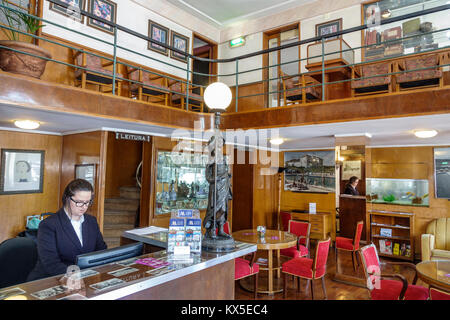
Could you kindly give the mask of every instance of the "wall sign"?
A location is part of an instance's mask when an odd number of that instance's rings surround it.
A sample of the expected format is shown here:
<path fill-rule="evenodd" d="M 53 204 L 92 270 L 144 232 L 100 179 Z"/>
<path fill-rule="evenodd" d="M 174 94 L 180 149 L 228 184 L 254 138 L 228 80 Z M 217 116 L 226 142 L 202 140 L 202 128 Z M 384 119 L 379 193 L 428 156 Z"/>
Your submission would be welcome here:
<path fill-rule="evenodd" d="M 117 140 L 128 140 L 139 141 L 150 142 L 150 136 L 146 135 L 133 134 L 117 132 L 115 134 Z"/>

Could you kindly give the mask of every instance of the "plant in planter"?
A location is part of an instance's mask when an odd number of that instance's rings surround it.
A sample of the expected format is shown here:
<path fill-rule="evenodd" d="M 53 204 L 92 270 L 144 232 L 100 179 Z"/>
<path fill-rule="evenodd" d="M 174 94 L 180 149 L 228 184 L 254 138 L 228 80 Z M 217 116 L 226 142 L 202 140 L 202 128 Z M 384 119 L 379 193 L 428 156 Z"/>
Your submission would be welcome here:
<path fill-rule="evenodd" d="M 51 54 L 45 49 L 35 45 L 35 38 L 31 37 L 30 43 L 19 40 L 20 32 L 3 28 L 0 27 L 3 32 L 9 40 L 0 40 L 0 68 L 4 71 L 40 78 L 44 71 L 46 66 L 47 60 L 35 56 L 45 57 L 51 59 Z M 26 28 L 27 33 L 34 34 L 42 27 L 39 20 L 22 12 L 11 10 L 12 8 L 5 0 L 1 0 L 0 13 L 4 15 L 8 27 L 12 29 L 19 30 L 23 24 Z M 34 56 L 19 52 L 14 51 L 9 49 L 21 51 L 35 55 Z"/>

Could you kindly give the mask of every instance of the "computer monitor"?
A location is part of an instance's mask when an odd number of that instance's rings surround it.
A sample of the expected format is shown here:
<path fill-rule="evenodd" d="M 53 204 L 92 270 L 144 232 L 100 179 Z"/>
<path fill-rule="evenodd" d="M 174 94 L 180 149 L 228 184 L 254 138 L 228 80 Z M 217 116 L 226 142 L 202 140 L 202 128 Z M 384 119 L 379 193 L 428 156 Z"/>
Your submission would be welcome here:
<path fill-rule="evenodd" d="M 143 249 L 143 243 L 139 242 L 135 243 L 108 249 L 102 250 L 76 256 L 76 264 L 82 269 L 92 267 L 126 259 L 142 255 Z"/>

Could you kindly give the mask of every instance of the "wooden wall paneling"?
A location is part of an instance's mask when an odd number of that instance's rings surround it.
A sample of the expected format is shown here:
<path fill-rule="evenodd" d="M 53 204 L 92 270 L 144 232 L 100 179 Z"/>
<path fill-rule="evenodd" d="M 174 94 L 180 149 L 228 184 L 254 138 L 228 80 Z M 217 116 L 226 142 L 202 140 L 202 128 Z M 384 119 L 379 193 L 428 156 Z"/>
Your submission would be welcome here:
<path fill-rule="evenodd" d="M 402 206 L 398 205 L 378 204 L 367 204 L 367 209 L 392 211 L 409 212 L 414 213 L 414 228 L 413 233 L 416 257 L 420 256 L 421 248 L 421 236 L 425 231 L 428 223 L 437 218 L 449 216 L 450 201 L 446 199 L 435 199 L 434 164 L 433 147 L 427 146 L 425 147 L 409 147 L 387 148 L 370 148 L 366 149 L 366 161 L 368 170 L 372 170 L 372 174 L 366 177 L 400 178 L 409 179 L 427 179 L 429 184 L 429 207 Z M 370 163 L 375 164 L 385 164 L 375 172 Z M 399 176 L 394 176 L 392 172 L 395 172 Z"/>
<path fill-rule="evenodd" d="M 60 173 L 62 142 L 62 137 L 57 135 L 49 135 L 29 133 L 25 133 L 13 131 L 0 131 L 0 149 L 45 150 L 44 164 L 43 193 L 20 194 L 6 195 L 0 195 L 0 202 L 1 206 L 0 215 L 0 242 L 16 236 L 20 232 L 25 230 L 26 220 L 26 216 L 36 214 L 47 212 L 55 212 L 59 209 L 60 201 Z"/>
<path fill-rule="evenodd" d="M 154 203 L 152 195 L 154 191 L 152 178 L 153 168 L 156 169 L 152 161 L 153 149 L 153 145 L 155 137 L 151 137 L 151 142 L 143 142 L 142 151 L 142 155 L 141 182 L 140 211 L 140 217 L 139 226 L 142 227 L 149 226 L 152 216 L 152 210 Z"/>
<path fill-rule="evenodd" d="M 238 112 L 250 111 L 261 110 L 265 109 L 265 104 L 264 86 L 264 82 L 255 82 L 257 83 L 244 84 L 238 86 L 238 96 L 243 98 L 238 98 Z M 235 109 L 236 102 L 235 97 L 236 87 L 232 85 L 231 89 L 233 98 L 228 108 L 228 112 L 235 112 L 236 108 Z"/>
<path fill-rule="evenodd" d="M 235 148 L 234 153 L 233 175 L 232 179 L 233 189 L 233 212 L 235 212 L 233 219 L 233 225 L 232 232 L 253 228 L 253 185 L 253 165 L 249 163 L 249 151 L 239 151 Z M 245 163 L 238 163 L 237 152 L 245 152 Z"/>
<path fill-rule="evenodd" d="M 103 227 L 103 212 L 105 184 L 107 148 L 107 132 L 103 131 L 95 131 L 91 132 L 67 135 L 63 136 L 63 146 L 61 164 L 61 174 L 60 193 L 62 194 L 65 188 L 70 181 L 74 179 L 75 174 L 74 169 L 74 164 L 86 164 L 95 163 L 97 169 L 95 183 L 95 195 L 94 202 L 88 212 L 97 218 L 101 231 Z"/>

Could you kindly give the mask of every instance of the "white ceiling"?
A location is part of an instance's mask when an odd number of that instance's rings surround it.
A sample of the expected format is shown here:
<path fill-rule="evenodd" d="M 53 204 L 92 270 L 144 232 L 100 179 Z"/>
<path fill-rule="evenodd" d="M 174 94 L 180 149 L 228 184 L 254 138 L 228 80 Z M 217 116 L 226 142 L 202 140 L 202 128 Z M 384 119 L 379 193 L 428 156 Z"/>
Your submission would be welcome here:
<path fill-rule="evenodd" d="M 179 8 L 193 15 L 218 28 L 223 28 L 237 22 L 261 17 L 278 13 L 316 0 L 166 0 Z"/>
<path fill-rule="evenodd" d="M 371 120 L 324 124 L 291 127 L 272 129 L 272 131 L 260 130 L 244 132 L 247 138 L 239 141 L 246 141 L 245 145 L 253 146 L 257 144 L 261 147 L 271 147 L 267 142 L 268 138 L 278 135 L 286 139 L 285 143 L 280 146 L 280 150 L 319 149 L 324 148 L 333 148 L 335 144 L 334 135 L 359 135 L 367 133 L 371 135 L 370 146 L 374 147 L 391 146 L 445 145 L 450 145 L 450 113 L 448 114 Z M 78 132 L 99 130 L 116 131 L 171 137 L 171 135 L 180 136 L 180 131 L 170 128 L 140 123 L 100 118 L 37 110 L 23 107 L 0 105 L 0 130 L 19 130 L 13 125 L 13 120 L 26 119 L 38 120 L 42 124 L 38 131 L 33 130 L 29 132 L 36 132 L 61 135 Z M 439 132 L 437 136 L 429 139 L 420 139 L 414 136 L 413 131 L 419 129 L 435 129 Z M 238 139 L 228 138 L 227 143 L 239 143 Z M 208 136 L 198 133 L 194 136 L 208 140 Z M 257 140 L 253 141 L 247 137 L 257 136 Z"/>

